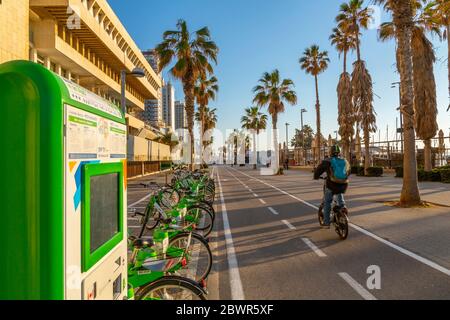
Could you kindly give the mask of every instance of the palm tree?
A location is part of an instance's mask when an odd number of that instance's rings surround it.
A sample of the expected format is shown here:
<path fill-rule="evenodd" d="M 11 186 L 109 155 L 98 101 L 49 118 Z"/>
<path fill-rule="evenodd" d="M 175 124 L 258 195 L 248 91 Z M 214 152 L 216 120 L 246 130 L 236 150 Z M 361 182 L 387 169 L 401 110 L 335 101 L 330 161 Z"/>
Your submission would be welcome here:
<path fill-rule="evenodd" d="M 350 50 L 356 50 L 356 38 L 354 34 L 345 32 L 338 28 L 334 28 L 331 36 L 330 37 L 331 44 L 335 46 L 341 57 L 342 53 L 344 57 L 343 73 L 342 73 L 337 87 L 338 101 L 338 113 L 339 133 L 342 138 L 345 157 L 349 160 L 351 159 L 350 145 L 354 134 L 354 126 L 355 122 L 354 109 L 352 98 L 352 94 L 351 79 L 350 75 L 347 71 L 347 55 Z"/>
<path fill-rule="evenodd" d="M 178 138 L 174 133 L 170 132 L 169 132 L 155 139 L 156 142 L 167 145 L 169 146 L 171 150 L 179 144 L 179 142 Z"/>
<path fill-rule="evenodd" d="M 257 170 L 257 147 L 256 142 L 261 130 L 265 130 L 267 126 L 267 122 L 268 118 L 266 114 L 260 112 L 258 107 L 253 107 L 245 109 L 245 115 L 241 119 L 242 128 L 247 130 L 251 130 L 253 135 L 253 154 L 256 158 L 256 162 L 254 164 L 254 169 Z"/>
<path fill-rule="evenodd" d="M 434 0 L 426 6 L 424 11 L 428 21 L 434 26 L 435 25 L 445 29 L 445 31 L 443 34 L 443 39 L 447 40 L 448 58 L 447 56 L 448 69 L 449 91 L 449 97 L 450 95 L 450 2 L 447 0 Z M 450 104 L 447 110 L 448 112 L 450 109 Z"/>
<path fill-rule="evenodd" d="M 321 128 L 320 105 L 319 95 L 318 80 L 318 75 L 326 70 L 330 61 L 328 57 L 328 51 L 321 51 L 318 45 L 314 45 L 304 51 L 303 57 L 301 57 L 299 61 L 302 70 L 304 70 L 309 74 L 313 75 L 315 80 L 316 98 L 316 126 L 318 143 L 316 145 L 321 145 Z M 319 152 L 319 159 L 320 157 L 320 150 Z"/>
<path fill-rule="evenodd" d="M 201 141 L 203 141 L 203 137 L 205 133 L 208 129 L 205 126 L 205 113 L 210 100 L 216 100 L 216 95 L 219 90 L 218 82 L 216 77 L 212 76 L 212 77 L 208 79 L 203 75 L 201 75 L 198 80 L 195 88 L 194 89 L 194 93 L 199 107 L 198 109 L 199 117 L 195 120 L 201 123 Z M 202 151 L 203 154 L 203 148 Z"/>
<path fill-rule="evenodd" d="M 372 10 L 367 7 L 363 7 L 364 0 L 351 0 L 347 3 L 343 3 L 340 8 L 340 14 L 336 17 L 336 21 L 340 29 L 347 33 L 354 35 L 356 42 L 357 60 L 354 64 L 354 69 L 352 73 L 352 91 L 354 108 L 357 115 L 357 126 L 356 135 L 359 136 L 359 125 L 361 125 L 364 131 L 365 153 L 365 174 L 368 174 L 368 169 L 370 166 L 370 133 L 377 132 L 376 123 L 376 119 L 375 112 L 373 108 L 373 92 L 372 79 L 366 67 L 365 62 L 361 59 L 360 40 L 361 29 L 367 29 L 371 18 Z"/>
<path fill-rule="evenodd" d="M 207 27 L 202 28 L 191 34 L 188 29 L 187 23 L 183 20 L 179 20 L 177 24 L 177 30 L 163 32 L 163 41 L 155 48 L 160 58 L 159 65 L 160 71 L 170 64 L 173 59 L 177 61 L 170 71 L 173 76 L 181 80 L 185 97 L 188 130 L 191 138 L 191 166 L 193 167 L 194 163 L 193 159 L 194 155 L 194 133 L 193 129 L 194 127 L 195 83 L 200 76 L 214 72 L 210 60 L 217 64 L 218 47 L 211 39 L 210 32 Z"/>
<path fill-rule="evenodd" d="M 260 107 L 268 106 L 268 111 L 272 118 L 273 134 L 273 141 L 275 152 L 275 167 L 277 171 L 277 175 L 280 171 L 279 164 L 279 154 L 278 137 L 277 126 L 278 114 L 285 111 L 285 102 L 291 105 L 295 105 L 297 102 L 297 95 L 293 90 L 294 84 L 291 79 L 281 79 L 280 76 L 279 70 L 275 70 L 271 73 L 266 72 L 258 82 L 260 83 L 253 90 L 255 96 L 253 102 Z"/>
<path fill-rule="evenodd" d="M 199 122 L 203 120 L 204 125 L 203 123 L 202 146 L 202 165 L 203 163 L 203 157 L 205 154 L 205 148 L 213 143 L 213 136 L 205 136 L 205 133 L 215 128 L 218 120 L 216 113 L 217 109 L 211 109 L 207 107 L 205 107 L 202 111 L 201 113 L 200 110 L 196 112 L 195 116 L 195 120 Z M 205 138 L 209 138 L 206 141 Z M 210 154 L 209 154 L 208 157 L 212 155 Z M 208 150 L 209 153 L 211 150 Z"/>
<path fill-rule="evenodd" d="M 301 130 L 296 129 L 296 133 L 294 137 L 291 141 L 291 146 L 295 148 L 304 148 L 304 149 L 313 147 L 312 146 L 312 142 L 314 138 L 314 132 L 312 128 L 308 125 L 304 125 L 304 128 Z"/>
<path fill-rule="evenodd" d="M 435 137 L 438 130 L 437 117 L 436 84 L 433 70 L 436 59 L 434 49 L 432 44 L 427 38 L 425 34 L 427 29 L 439 35 L 439 29 L 433 26 L 422 11 L 422 0 L 412 0 L 413 23 L 411 41 L 412 49 L 413 71 L 414 100 L 415 122 L 415 127 L 417 136 L 424 141 L 425 149 L 424 147 L 425 171 L 432 171 L 431 139 Z M 395 25 L 391 22 L 382 24 L 379 36 L 382 41 L 395 38 Z M 392 0 L 377 0 L 376 3 L 383 4 L 386 10 L 391 11 L 392 4 Z"/>
<path fill-rule="evenodd" d="M 401 206 L 408 206 L 419 205 L 421 201 L 418 185 L 417 166 L 415 147 L 414 116 L 414 101 L 413 70 L 412 47 L 411 43 L 413 23 L 413 8 L 411 4 L 411 0 L 396 0 L 391 2 L 391 9 L 393 13 L 393 19 L 398 48 L 397 53 L 397 64 L 400 72 L 401 84 L 401 102 L 404 115 L 404 140 L 405 150 L 403 166 L 404 170 L 403 186 L 400 201 Z"/>

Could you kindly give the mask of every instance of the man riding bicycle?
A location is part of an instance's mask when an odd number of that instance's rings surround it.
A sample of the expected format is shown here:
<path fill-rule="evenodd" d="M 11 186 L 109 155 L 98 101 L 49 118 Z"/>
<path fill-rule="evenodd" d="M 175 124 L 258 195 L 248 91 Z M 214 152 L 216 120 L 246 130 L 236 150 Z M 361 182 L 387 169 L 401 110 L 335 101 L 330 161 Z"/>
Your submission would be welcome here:
<path fill-rule="evenodd" d="M 348 185 L 348 178 L 351 172 L 351 168 L 349 162 L 345 159 L 340 157 L 341 150 L 339 146 L 335 145 L 330 148 L 330 153 L 331 157 L 324 160 L 316 169 L 314 173 L 314 179 L 318 180 L 323 173 L 327 172 L 326 185 L 324 189 L 324 207 L 323 211 L 324 217 L 324 222 L 323 229 L 330 229 L 331 220 L 330 222 L 331 208 L 334 196 L 336 196 L 338 205 L 342 208 L 345 207 L 344 195 L 346 192 Z"/>

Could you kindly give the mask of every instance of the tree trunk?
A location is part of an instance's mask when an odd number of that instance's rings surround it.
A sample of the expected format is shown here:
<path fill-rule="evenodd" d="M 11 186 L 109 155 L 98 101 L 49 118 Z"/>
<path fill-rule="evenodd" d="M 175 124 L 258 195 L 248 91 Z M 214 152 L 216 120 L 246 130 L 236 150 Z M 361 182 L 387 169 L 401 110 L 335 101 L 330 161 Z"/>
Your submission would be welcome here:
<path fill-rule="evenodd" d="M 193 77 L 186 77 L 183 82 L 183 89 L 185 96 L 185 103 L 186 103 L 185 107 L 187 119 L 188 127 L 188 131 L 191 139 L 190 144 L 190 152 L 191 150 L 190 159 L 190 167 L 192 171 L 194 168 L 194 146 L 195 142 L 194 137 L 194 123 L 195 103 L 194 84 Z"/>
<path fill-rule="evenodd" d="M 413 82 L 412 50 L 411 45 L 412 32 L 411 28 L 412 24 L 412 10 L 410 0 L 399 0 L 394 3 L 394 23 L 396 27 L 396 35 L 398 43 L 399 59 L 398 64 L 400 72 L 401 84 L 401 109 L 404 115 L 404 121 L 403 125 L 404 133 L 404 153 L 403 168 L 404 172 L 403 185 L 400 201 L 401 206 L 410 206 L 419 205 L 421 201 L 418 185 L 417 165 L 415 139 L 413 97 L 414 97 Z"/>
<path fill-rule="evenodd" d="M 360 31 L 356 32 L 356 41 L 357 57 L 357 61 L 361 61 L 360 43 L 359 38 L 359 32 Z"/>
<path fill-rule="evenodd" d="M 431 143 L 431 139 L 426 139 L 428 140 L 424 140 L 424 170 L 427 172 L 431 172 L 433 168 L 432 163 L 432 156 Z"/>
<path fill-rule="evenodd" d="M 351 156 L 350 147 L 350 143 L 348 139 L 345 139 L 343 142 L 343 154 L 346 159 L 351 163 Z"/>
<path fill-rule="evenodd" d="M 257 151 L 256 138 L 256 134 L 254 129 L 253 134 L 253 150 L 254 163 L 253 165 L 255 171 L 257 168 Z"/>
<path fill-rule="evenodd" d="M 343 69 L 345 70 L 343 70 L 345 74 L 347 71 L 347 51 L 344 51 L 344 64 Z"/>
<path fill-rule="evenodd" d="M 277 175 L 280 171 L 279 160 L 279 149 L 278 140 L 277 121 L 278 116 L 279 115 L 275 114 L 273 116 L 272 114 L 273 134 L 274 153 L 275 154 L 270 157 L 274 160 L 274 163 L 272 165 L 275 169 Z"/>
<path fill-rule="evenodd" d="M 368 170 L 371 165 L 370 156 L 370 133 L 368 129 L 369 128 L 364 128 L 364 136 L 365 152 L 364 171 L 366 176 L 368 176 L 369 173 Z"/>
<path fill-rule="evenodd" d="M 318 78 L 316 74 L 315 76 L 315 80 L 316 98 L 316 118 L 317 136 L 317 140 L 318 155 L 319 155 L 317 160 L 320 161 L 321 155 L 322 144 L 321 137 L 321 125 L 320 106 L 319 95 L 318 82 Z"/>
<path fill-rule="evenodd" d="M 204 143 L 203 138 L 204 140 L 205 126 L 205 106 L 201 106 L 200 105 L 199 110 L 201 117 L 201 139 L 200 143 L 201 153 L 201 164 L 205 163 L 204 162 L 203 159 L 204 147 Z"/>
<path fill-rule="evenodd" d="M 448 51 L 448 71 L 449 89 L 449 98 L 450 96 L 450 21 L 447 25 L 447 33 Z M 450 104 L 449 107 L 450 109 Z"/>

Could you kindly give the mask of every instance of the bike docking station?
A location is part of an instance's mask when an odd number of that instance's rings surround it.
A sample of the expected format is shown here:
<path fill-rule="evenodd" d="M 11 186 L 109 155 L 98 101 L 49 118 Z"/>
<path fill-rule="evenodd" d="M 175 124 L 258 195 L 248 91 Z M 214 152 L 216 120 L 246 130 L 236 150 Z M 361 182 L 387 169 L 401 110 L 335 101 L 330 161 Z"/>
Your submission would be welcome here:
<path fill-rule="evenodd" d="M 117 106 L 72 82 L 61 77 L 40 65 L 26 61 L 14 61 L 0 65 L 0 107 L 3 119 L 0 131 L 1 165 L 3 169 L 0 185 L 1 214 L 0 250 L 1 254 L 0 299 L 51 300 L 117 300 L 127 298 L 127 226 L 126 175 L 127 141 L 126 122 L 123 114 Z"/>

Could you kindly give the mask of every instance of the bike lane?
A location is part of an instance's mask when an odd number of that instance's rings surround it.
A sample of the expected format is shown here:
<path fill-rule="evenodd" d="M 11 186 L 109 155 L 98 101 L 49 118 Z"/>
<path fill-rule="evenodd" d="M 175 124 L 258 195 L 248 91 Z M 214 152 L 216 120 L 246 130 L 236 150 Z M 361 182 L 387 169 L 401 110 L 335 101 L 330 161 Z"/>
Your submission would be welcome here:
<path fill-rule="evenodd" d="M 269 188 L 257 185 L 251 181 L 241 182 L 236 179 L 235 173 L 224 167 L 218 167 L 219 175 L 232 237 L 241 285 L 245 299 L 255 300 L 278 299 L 359 299 L 360 297 L 352 288 L 343 286 L 338 278 L 330 270 L 330 266 L 326 263 L 320 263 L 322 258 L 313 251 L 304 240 L 306 233 L 310 230 L 292 230 L 281 220 L 281 215 L 285 212 L 308 209 L 292 202 L 287 202 L 284 196 Z M 223 252 L 220 262 L 220 299 L 233 299 L 233 284 L 229 284 L 231 277 L 228 249 L 223 242 L 219 243 L 218 252 Z M 273 210 L 280 210 L 279 216 L 268 209 L 268 203 L 274 204 Z M 297 226 L 301 223 L 311 224 L 306 218 L 304 222 L 296 222 Z M 223 211 L 218 211 L 218 216 L 222 215 Z M 251 186 L 250 190 L 242 184 Z M 340 291 L 335 289 L 340 285 Z M 262 203 L 260 199 L 267 203 Z"/>
<path fill-rule="evenodd" d="M 261 232 L 261 228 L 254 227 L 260 236 L 249 236 L 248 242 L 241 244 L 248 247 L 250 241 L 254 247 L 254 258 L 246 256 L 247 250 L 240 257 L 241 247 L 236 248 L 239 258 L 243 259 L 243 265 L 248 260 L 260 261 L 263 266 L 259 267 L 266 276 L 260 279 L 258 271 L 242 278 L 251 279 L 250 288 L 255 287 L 254 282 L 264 283 L 264 279 L 272 279 L 277 272 L 289 275 L 277 279 L 280 283 L 268 296 L 277 300 L 277 289 L 286 290 L 290 299 L 406 299 L 448 299 L 450 295 L 450 287 L 449 276 L 351 227 L 348 241 L 341 242 L 334 230 L 324 231 L 319 229 L 317 219 L 317 211 L 314 207 L 320 202 L 320 190 L 312 184 L 308 186 L 297 186 L 294 181 L 277 181 L 275 177 L 263 177 L 255 175 L 254 171 L 230 168 L 222 168 L 221 172 L 227 172 L 229 193 L 225 198 L 236 213 L 231 219 L 232 223 L 239 230 L 242 225 L 260 226 L 268 214 L 279 227 L 271 232 Z M 367 272 L 379 269 L 381 290 L 369 290 L 366 285 L 371 274 Z M 254 214 L 251 208 L 235 206 L 227 197 L 240 199 L 249 207 L 258 206 L 261 213 Z M 278 259 L 278 264 L 269 265 L 258 257 L 265 251 L 269 261 Z M 281 238 L 284 242 L 282 246 L 278 246 L 274 237 Z M 263 250 L 258 242 L 264 242 L 268 244 Z M 306 193 L 310 193 L 306 202 L 301 199 Z M 234 195 L 239 185 L 243 191 Z M 375 277 L 368 282 L 377 285 Z M 284 257 L 286 251 L 290 253 L 290 257 Z M 316 256 L 308 257 L 307 251 Z M 301 286 L 301 291 L 293 289 Z M 268 209 L 270 206 L 277 215 Z M 266 204 L 259 202 L 260 197 Z M 269 278 L 263 271 L 267 270 Z M 254 197 L 255 192 L 259 197 Z M 247 288 L 247 283 L 242 287 Z"/>

